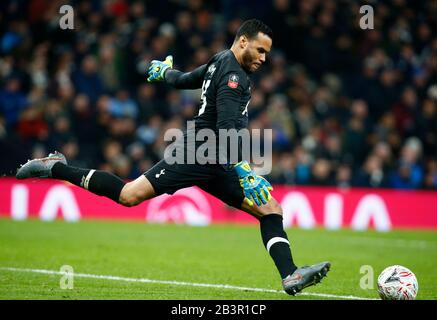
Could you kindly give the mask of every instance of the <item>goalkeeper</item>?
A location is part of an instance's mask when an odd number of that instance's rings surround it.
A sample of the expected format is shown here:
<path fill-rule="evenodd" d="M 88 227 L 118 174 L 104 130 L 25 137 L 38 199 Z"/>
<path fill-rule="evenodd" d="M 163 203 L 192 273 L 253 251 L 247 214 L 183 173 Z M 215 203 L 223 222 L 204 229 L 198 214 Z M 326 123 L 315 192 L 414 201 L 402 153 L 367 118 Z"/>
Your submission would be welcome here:
<path fill-rule="evenodd" d="M 305 288 L 318 282 L 325 276 L 331 266 L 328 262 L 298 268 L 293 261 L 287 236 L 283 228 L 282 210 L 280 205 L 270 194 L 272 188 L 269 182 L 260 176 L 256 175 L 247 161 L 223 165 L 211 163 L 169 163 L 165 157 L 148 171 L 132 182 L 126 183 L 113 174 L 99 170 L 78 168 L 67 165 L 67 161 L 62 154 L 56 152 L 45 158 L 31 160 L 17 170 L 17 178 L 41 177 L 65 180 L 99 195 L 107 197 L 125 206 L 133 206 L 164 193 L 171 194 L 180 189 L 193 186 L 197 186 L 228 204 L 252 215 L 259 220 L 262 239 L 281 276 L 283 288 L 288 293 L 293 295 Z M 208 63 L 186 73 L 173 69 L 173 59 L 170 55 L 163 61 L 153 60 L 148 71 L 148 82 L 164 82 L 178 89 L 195 89 L 202 88 L 198 115 L 194 118 L 196 130 L 207 128 L 215 131 L 247 128 L 248 122 L 247 108 L 251 96 L 249 74 L 256 72 L 264 62 L 271 49 L 273 35 L 269 27 L 258 20 L 247 20 L 239 29 L 231 48 L 214 55 Z M 196 144 L 192 151 L 184 138 L 182 142 L 185 153 L 196 153 Z"/>

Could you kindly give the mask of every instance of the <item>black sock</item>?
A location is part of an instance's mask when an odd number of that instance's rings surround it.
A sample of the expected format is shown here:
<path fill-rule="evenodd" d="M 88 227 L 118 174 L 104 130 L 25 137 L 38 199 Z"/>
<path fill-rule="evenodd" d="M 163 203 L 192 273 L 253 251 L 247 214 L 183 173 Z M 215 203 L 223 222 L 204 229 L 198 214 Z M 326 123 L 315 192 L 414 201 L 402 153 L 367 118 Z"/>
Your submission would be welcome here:
<path fill-rule="evenodd" d="M 263 242 L 265 246 L 272 258 L 282 278 L 283 279 L 294 272 L 297 268 L 293 261 L 287 235 L 283 228 L 282 216 L 278 214 L 269 214 L 260 218 L 260 225 Z"/>
<path fill-rule="evenodd" d="M 59 162 L 52 167 L 52 178 L 68 181 L 76 185 L 86 189 L 95 194 L 109 198 L 118 203 L 120 194 L 122 189 L 125 184 L 120 178 L 111 173 L 99 170 L 95 170 L 78 168 L 62 164 Z"/>

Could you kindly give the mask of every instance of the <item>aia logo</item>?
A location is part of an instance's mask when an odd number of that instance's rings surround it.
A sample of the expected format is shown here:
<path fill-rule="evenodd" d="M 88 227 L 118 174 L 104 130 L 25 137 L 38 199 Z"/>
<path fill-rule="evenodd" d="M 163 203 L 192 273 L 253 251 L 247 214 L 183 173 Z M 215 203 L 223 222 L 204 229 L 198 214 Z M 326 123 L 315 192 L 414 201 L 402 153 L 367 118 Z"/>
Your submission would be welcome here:
<path fill-rule="evenodd" d="M 151 200 L 150 201 L 147 209 L 146 220 L 152 223 L 166 223 L 171 222 L 179 224 L 186 224 L 194 226 L 205 226 L 210 224 L 211 220 L 211 208 L 208 201 L 199 189 L 193 187 L 191 188 L 183 189 L 178 191 L 173 195 L 169 195 L 165 194 Z"/>
<path fill-rule="evenodd" d="M 231 74 L 228 80 L 228 84 L 227 84 L 230 88 L 235 89 L 238 87 L 238 83 L 239 79 L 237 75 L 236 74 L 232 74 L 232 76 Z"/>

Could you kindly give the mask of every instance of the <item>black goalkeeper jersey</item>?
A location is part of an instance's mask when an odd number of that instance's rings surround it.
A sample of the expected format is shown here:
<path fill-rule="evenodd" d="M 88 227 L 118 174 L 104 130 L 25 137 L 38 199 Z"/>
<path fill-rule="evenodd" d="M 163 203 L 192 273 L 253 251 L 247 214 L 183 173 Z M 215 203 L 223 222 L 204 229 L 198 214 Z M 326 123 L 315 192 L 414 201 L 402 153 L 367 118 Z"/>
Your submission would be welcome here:
<path fill-rule="evenodd" d="M 184 135 L 184 147 L 186 153 L 195 153 L 198 146 L 204 143 L 201 141 L 196 141 L 193 147 L 194 149 L 190 149 L 186 144 L 189 133 L 195 134 L 201 129 L 207 128 L 213 130 L 218 138 L 220 129 L 234 129 L 238 130 L 247 128 L 248 124 L 248 106 L 251 98 L 250 87 L 250 80 L 247 74 L 237 61 L 231 50 L 225 50 L 213 56 L 208 63 L 199 67 L 191 72 L 183 73 L 177 70 L 169 69 L 165 74 L 165 81 L 170 84 L 179 89 L 192 89 L 201 88 L 201 92 L 198 113 L 194 118 L 195 124 L 195 130 L 188 128 Z M 239 155 L 239 160 L 241 160 L 241 141 L 239 141 L 238 149 Z M 212 157 L 218 161 L 218 153 Z M 218 141 L 214 141 L 215 145 L 218 146 Z M 227 157 L 229 165 L 228 151 Z"/>
<path fill-rule="evenodd" d="M 208 63 L 205 67 L 206 71 L 203 78 L 202 86 L 202 90 L 198 115 L 195 118 L 196 127 L 202 128 L 221 129 L 229 129 L 234 128 L 238 130 L 247 127 L 248 123 L 248 115 L 247 108 L 251 97 L 250 90 L 250 81 L 247 74 L 240 66 L 231 50 L 226 50 L 215 55 Z"/>
<path fill-rule="evenodd" d="M 247 127 L 248 123 L 248 113 L 247 108 L 251 97 L 250 90 L 250 80 L 247 74 L 239 64 L 231 50 L 225 50 L 213 56 L 207 64 L 200 67 L 189 73 L 182 73 L 176 70 L 170 70 L 166 72 L 165 77 L 167 82 L 181 89 L 188 89 L 201 88 L 201 94 L 198 113 L 194 120 L 197 129 L 205 128 L 209 128 L 215 131 L 219 129 L 229 129 L 234 128 L 238 130 Z"/>

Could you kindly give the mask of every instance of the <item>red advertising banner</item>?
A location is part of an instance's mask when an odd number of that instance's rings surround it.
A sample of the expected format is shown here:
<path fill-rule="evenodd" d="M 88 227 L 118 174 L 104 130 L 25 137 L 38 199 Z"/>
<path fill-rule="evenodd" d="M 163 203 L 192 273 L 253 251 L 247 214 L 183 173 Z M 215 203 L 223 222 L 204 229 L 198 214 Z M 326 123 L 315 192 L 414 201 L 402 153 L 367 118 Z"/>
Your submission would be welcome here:
<path fill-rule="evenodd" d="M 37 217 L 42 220 L 64 219 L 68 221 L 77 221 L 83 219 L 117 219 L 140 220 L 152 223 L 177 223 L 202 226 L 214 223 L 256 223 L 256 219 L 241 211 L 228 207 L 219 200 L 197 188 L 189 188 L 180 190 L 173 195 L 163 195 L 145 202 L 135 207 L 127 208 L 103 197 L 97 196 L 71 184 L 53 180 L 32 180 L 20 181 L 13 178 L 0 178 L 0 216 L 20 220 L 30 217 Z M 404 228 L 437 229 L 437 192 L 427 191 L 409 191 L 370 189 L 350 189 L 346 190 L 334 188 L 274 186 L 273 196 L 282 204 L 285 227 L 296 226 L 303 228 L 325 227 L 329 229 L 350 228 L 357 230 L 375 229 L 381 231 Z"/>

